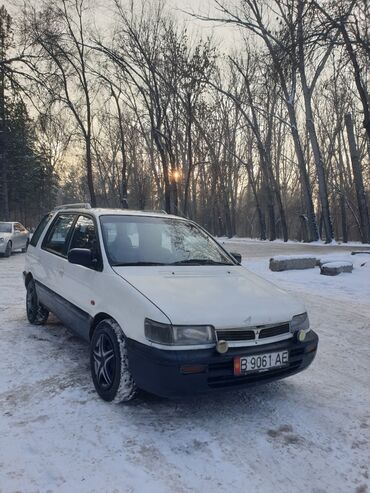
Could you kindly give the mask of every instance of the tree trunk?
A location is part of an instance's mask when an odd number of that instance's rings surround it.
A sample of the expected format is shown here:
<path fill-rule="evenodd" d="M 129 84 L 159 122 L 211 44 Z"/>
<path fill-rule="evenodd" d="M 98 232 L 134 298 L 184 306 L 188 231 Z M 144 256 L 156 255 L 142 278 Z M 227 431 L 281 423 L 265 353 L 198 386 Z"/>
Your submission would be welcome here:
<path fill-rule="evenodd" d="M 96 207 L 97 205 L 93 179 L 92 161 L 91 144 L 91 135 L 88 133 L 85 140 L 86 150 L 86 162 L 87 180 L 90 197 L 90 202 L 92 207 Z"/>
<path fill-rule="evenodd" d="M 339 200 L 340 200 L 341 219 L 342 239 L 344 243 L 348 243 L 348 237 L 347 222 L 346 205 L 345 200 L 344 193 L 345 192 L 341 191 Z"/>
<path fill-rule="evenodd" d="M 309 89 L 303 82 L 303 87 L 306 116 L 306 124 L 315 162 L 319 186 L 319 193 L 322 212 L 322 218 L 325 234 L 326 243 L 330 243 L 333 238 L 333 232 L 328 195 L 326 178 L 323 163 L 322 157 L 317 137 L 315 125 L 314 123 L 311 102 L 311 97 Z"/>
<path fill-rule="evenodd" d="M 0 217 L 5 221 L 9 221 L 10 217 L 9 204 L 8 175 L 6 151 L 6 126 L 5 103 L 5 78 L 4 67 L 1 65 L 0 72 L 0 166 L 2 187 L 2 214 L 0 211 Z M 5 56 L 4 41 L 3 35 L 1 39 L 0 53 L 3 58 Z"/>
<path fill-rule="evenodd" d="M 313 204 L 311 187 L 307 170 L 304 156 L 299 135 L 294 107 L 290 102 L 287 103 L 292 135 L 301 178 L 301 183 L 307 211 L 307 219 L 309 234 L 308 241 L 317 241 L 319 238 L 317 222 Z"/>
<path fill-rule="evenodd" d="M 289 238 L 288 237 L 288 230 L 285 212 L 279 187 L 279 186 L 275 185 L 275 193 L 278 205 L 278 207 L 280 215 L 281 226 L 282 230 L 282 234 L 284 242 L 287 242 Z"/>
<path fill-rule="evenodd" d="M 272 192 L 270 187 L 269 184 L 265 183 L 265 187 L 267 200 L 267 209 L 269 221 L 269 240 L 272 241 L 276 240 L 276 223 L 275 218 L 274 201 Z"/>
<path fill-rule="evenodd" d="M 122 163 L 121 170 L 121 195 L 120 199 L 121 205 L 123 209 L 129 209 L 128 200 L 128 194 L 127 171 L 127 165 L 126 144 L 125 135 L 123 125 L 123 118 L 120 104 L 119 97 L 115 92 L 113 88 L 111 88 L 111 91 L 116 103 L 118 118 L 120 137 L 120 146 Z"/>
<path fill-rule="evenodd" d="M 360 161 L 359 154 L 355 137 L 352 118 L 350 113 L 345 113 L 345 122 L 347 131 L 354 179 L 360 220 L 362 243 L 370 243 L 370 228 L 368 207 L 367 202 L 363 181 L 362 171 Z"/>
<path fill-rule="evenodd" d="M 340 25 L 340 29 L 352 64 L 353 65 L 355 82 L 362 105 L 364 117 L 363 126 L 366 132 L 369 142 L 370 140 L 370 117 L 369 100 L 369 96 L 366 84 L 362 81 L 362 72 L 358 63 L 355 51 L 354 51 L 352 43 L 347 31 L 347 29 L 343 20 Z"/>
<path fill-rule="evenodd" d="M 342 239 L 344 243 L 348 242 L 347 214 L 346 206 L 345 189 L 344 175 L 345 171 L 343 160 L 341 140 L 341 136 L 339 132 L 338 137 L 338 160 L 340 168 L 339 171 L 340 196 L 339 198 L 341 215 L 341 221 Z"/>
<path fill-rule="evenodd" d="M 187 108 L 188 112 L 188 120 L 186 128 L 187 138 L 187 154 L 188 166 L 186 180 L 185 182 L 184 201 L 183 211 L 185 216 L 187 216 L 188 210 L 189 190 L 190 184 L 190 180 L 192 175 L 193 167 L 192 134 L 192 109 L 191 98 L 188 94 Z"/>
<path fill-rule="evenodd" d="M 257 213 L 259 221 L 260 237 L 261 240 L 266 240 L 266 227 L 264 215 L 261 207 L 257 192 L 255 180 L 252 169 L 250 163 L 246 163 L 245 162 L 248 175 L 249 182 L 251 186 L 254 198 L 256 205 Z"/>
<path fill-rule="evenodd" d="M 0 154 L 1 173 L 2 189 L 2 210 L 0 214 L 0 219 L 8 222 L 10 218 L 8 188 L 7 166 L 6 159 L 3 150 L 4 146 L 2 141 L 0 144 L 0 152 L 3 154 Z M 1 140 L 3 137 L 1 135 Z"/>
<path fill-rule="evenodd" d="M 170 214 L 172 213 L 171 189 L 171 185 L 169 173 L 169 166 L 167 157 L 166 152 L 162 144 L 159 129 L 152 127 L 152 133 L 157 149 L 159 153 L 162 165 L 163 176 L 164 182 L 164 191 L 165 207 L 165 211 Z"/>
<path fill-rule="evenodd" d="M 225 222 L 227 234 L 228 238 L 232 238 L 233 234 L 230 206 L 226 192 L 222 186 L 223 190 L 224 202 Z"/>

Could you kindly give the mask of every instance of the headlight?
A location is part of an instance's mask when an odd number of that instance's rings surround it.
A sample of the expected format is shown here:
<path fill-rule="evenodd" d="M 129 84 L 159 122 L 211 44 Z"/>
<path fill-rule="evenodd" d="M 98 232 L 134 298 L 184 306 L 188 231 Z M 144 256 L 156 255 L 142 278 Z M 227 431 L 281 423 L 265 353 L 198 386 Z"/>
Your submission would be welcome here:
<path fill-rule="evenodd" d="M 4 238 L 0 238 L 0 244 L 4 243 Z"/>
<path fill-rule="evenodd" d="M 198 345 L 215 343 L 215 337 L 214 328 L 208 325 L 202 326 L 175 326 L 168 324 L 164 324 L 147 319 L 145 321 L 145 335 L 147 339 L 153 342 L 166 345 L 176 345 L 180 346 L 185 345 Z"/>
<path fill-rule="evenodd" d="M 301 314 L 300 314 L 293 317 L 290 323 L 290 328 L 291 332 L 296 332 L 300 330 L 303 330 L 307 332 L 309 329 L 309 319 L 307 314 L 306 312 Z"/>

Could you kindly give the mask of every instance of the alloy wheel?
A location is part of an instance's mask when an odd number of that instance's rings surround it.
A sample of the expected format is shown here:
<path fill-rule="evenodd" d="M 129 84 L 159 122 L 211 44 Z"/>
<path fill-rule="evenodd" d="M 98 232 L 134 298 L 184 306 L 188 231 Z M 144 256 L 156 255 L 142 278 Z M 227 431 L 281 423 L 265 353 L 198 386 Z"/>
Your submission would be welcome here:
<path fill-rule="evenodd" d="M 94 364 L 94 369 L 98 385 L 103 389 L 106 390 L 110 388 L 113 382 L 115 374 L 115 370 L 116 366 L 113 344 L 111 340 L 108 335 L 103 333 L 98 338 L 93 352 Z"/>

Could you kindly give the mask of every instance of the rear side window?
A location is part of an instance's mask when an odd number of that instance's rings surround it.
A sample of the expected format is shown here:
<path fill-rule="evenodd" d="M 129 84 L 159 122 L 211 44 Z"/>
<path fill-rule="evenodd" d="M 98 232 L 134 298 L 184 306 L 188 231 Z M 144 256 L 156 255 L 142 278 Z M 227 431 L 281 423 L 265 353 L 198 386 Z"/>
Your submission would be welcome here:
<path fill-rule="evenodd" d="M 60 214 L 56 219 L 50 229 L 43 243 L 43 248 L 51 252 L 59 255 L 66 256 L 67 252 L 68 244 L 70 237 L 71 230 L 76 216 L 72 214 Z"/>
<path fill-rule="evenodd" d="M 49 213 L 42 218 L 40 222 L 32 236 L 30 243 L 32 246 L 36 247 L 37 244 L 40 237 L 45 229 L 46 226 L 52 216 L 53 215 Z"/>
<path fill-rule="evenodd" d="M 10 223 L 0 222 L 0 233 L 12 233 L 12 224 Z"/>

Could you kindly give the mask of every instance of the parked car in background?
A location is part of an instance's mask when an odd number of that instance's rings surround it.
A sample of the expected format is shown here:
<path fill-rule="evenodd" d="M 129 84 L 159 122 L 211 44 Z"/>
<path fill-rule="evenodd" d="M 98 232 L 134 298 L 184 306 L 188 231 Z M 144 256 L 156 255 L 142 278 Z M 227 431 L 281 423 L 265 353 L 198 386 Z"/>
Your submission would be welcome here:
<path fill-rule="evenodd" d="M 52 311 L 67 327 L 90 343 L 90 364 L 93 382 L 99 395 L 107 401 L 126 401 L 133 398 L 138 388 L 166 397 L 175 397 L 199 392 L 234 389 L 287 377 L 306 369 L 315 358 L 319 338 L 309 326 L 309 320 L 304 306 L 292 296 L 249 271 L 236 260 L 238 254 L 230 254 L 202 228 L 192 221 L 163 213 L 108 209 L 92 209 L 87 204 L 63 206 L 44 217 L 32 237 L 26 257 L 24 276 L 27 293 L 27 317 L 32 324 L 44 324 Z"/>
<path fill-rule="evenodd" d="M 26 251 L 28 246 L 29 240 L 29 232 L 21 223 L 17 222 L 0 222 L 0 254 L 8 258 L 14 250 L 18 250 L 21 249 L 23 253 Z"/>

